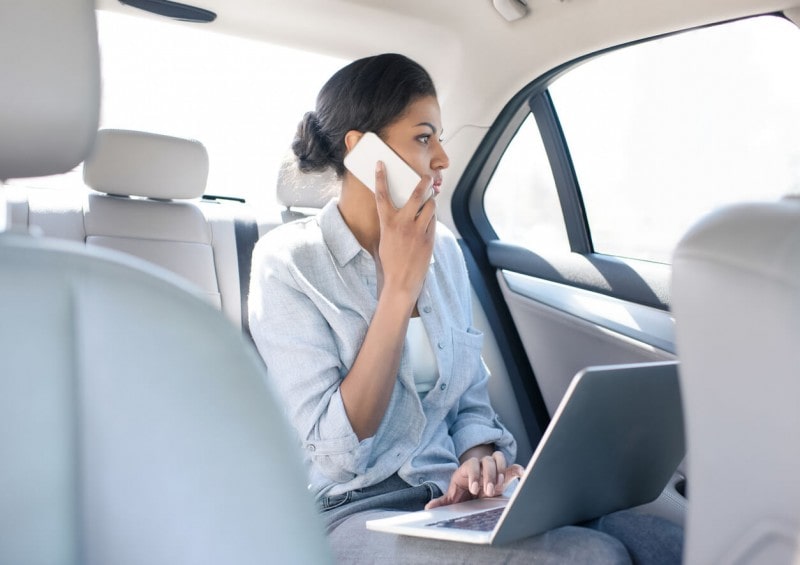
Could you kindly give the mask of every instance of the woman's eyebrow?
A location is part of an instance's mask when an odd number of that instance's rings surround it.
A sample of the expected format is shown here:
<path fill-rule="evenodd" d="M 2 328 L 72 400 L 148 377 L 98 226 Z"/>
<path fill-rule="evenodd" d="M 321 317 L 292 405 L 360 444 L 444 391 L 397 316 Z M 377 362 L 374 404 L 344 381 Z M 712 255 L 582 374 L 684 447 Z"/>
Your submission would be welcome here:
<path fill-rule="evenodd" d="M 428 122 L 421 122 L 417 124 L 413 127 L 425 126 L 428 127 L 432 130 L 433 134 L 437 132 L 437 129 L 432 123 Z"/>

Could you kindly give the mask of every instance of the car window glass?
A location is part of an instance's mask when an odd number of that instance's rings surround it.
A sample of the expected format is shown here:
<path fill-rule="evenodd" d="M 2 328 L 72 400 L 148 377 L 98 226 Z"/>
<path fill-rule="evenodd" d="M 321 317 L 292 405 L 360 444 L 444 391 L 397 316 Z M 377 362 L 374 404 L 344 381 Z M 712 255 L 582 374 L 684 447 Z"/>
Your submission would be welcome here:
<path fill-rule="evenodd" d="M 570 151 L 583 199 L 595 252 L 668 263 L 678 239 L 702 215 L 722 205 L 745 200 L 777 198 L 800 189 L 800 75 L 793 70 L 800 55 L 800 30 L 782 18 L 768 16 L 699 29 L 623 48 L 591 60 L 563 75 L 549 89 Z"/>
<path fill-rule="evenodd" d="M 757 199 L 774 199 L 800 190 L 800 85 L 800 74 L 793 71 L 800 53 L 800 29 L 778 16 L 765 16 L 694 30 L 620 48 L 591 59 L 568 70 L 550 85 L 549 90 L 573 163 L 585 210 L 593 249 L 599 253 L 667 263 L 679 238 L 704 214 L 727 203 Z M 569 249 L 555 185 L 534 117 L 530 115 L 508 146 L 484 195 L 487 218 L 500 239 L 539 251 Z"/>
<path fill-rule="evenodd" d="M 280 162 L 289 148 L 297 126 L 305 112 L 314 109 L 316 93 L 328 77 L 347 62 L 342 59 L 234 37 L 166 22 L 98 10 L 98 29 L 102 69 L 101 127 L 133 129 L 200 140 L 207 147 L 210 162 L 207 193 L 243 197 L 258 207 L 275 207 L 275 183 Z M 25 185 L 83 187 L 79 169 L 70 174 L 44 179 L 15 181 Z"/>
<path fill-rule="evenodd" d="M 542 252 L 558 251 L 569 252 L 569 245 L 554 182 L 541 136 L 534 115 L 528 115 L 498 164 L 485 193 L 484 202 L 487 217 L 501 240 Z"/>

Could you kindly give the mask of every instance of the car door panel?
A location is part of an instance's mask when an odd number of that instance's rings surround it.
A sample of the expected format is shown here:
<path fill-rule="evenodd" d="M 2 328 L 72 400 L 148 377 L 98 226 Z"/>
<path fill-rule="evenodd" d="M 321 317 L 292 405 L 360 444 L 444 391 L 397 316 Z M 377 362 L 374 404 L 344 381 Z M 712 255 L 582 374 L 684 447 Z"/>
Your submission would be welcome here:
<path fill-rule="evenodd" d="M 497 275 L 499 285 L 516 327 L 549 413 L 552 415 L 574 375 L 586 366 L 597 365 L 671 360 L 675 358 L 672 342 L 672 319 L 666 312 L 592 292 L 508 271 L 500 270 Z"/>

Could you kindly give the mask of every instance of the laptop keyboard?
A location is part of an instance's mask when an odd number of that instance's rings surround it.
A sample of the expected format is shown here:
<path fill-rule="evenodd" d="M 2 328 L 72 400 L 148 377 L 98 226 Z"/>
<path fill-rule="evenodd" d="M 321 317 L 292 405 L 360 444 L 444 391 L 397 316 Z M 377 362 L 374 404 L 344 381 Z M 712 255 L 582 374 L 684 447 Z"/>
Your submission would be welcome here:
<path fill-rule="evenodd" d="M 426 525 L 432 527 L 439 527 L 479 531 L 489 531 L 493 530 L 504 510 L 504 506 L 493 509 L 456 518 L 431 523 Z"/>

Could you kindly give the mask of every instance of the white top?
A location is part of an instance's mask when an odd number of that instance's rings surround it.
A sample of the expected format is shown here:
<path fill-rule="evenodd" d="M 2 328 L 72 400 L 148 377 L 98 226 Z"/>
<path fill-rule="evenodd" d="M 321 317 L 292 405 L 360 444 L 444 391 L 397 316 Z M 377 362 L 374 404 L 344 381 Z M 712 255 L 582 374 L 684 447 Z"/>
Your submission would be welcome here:
<path fill-rule="evenodd" d="M 409 349 L 412 370 L 417 393 L 423 397 L 433 388 L 438 379 L 438 370 L 435 355 L 427 333 L 420 317 L 411 317 L 409 323 L 407 333 L 407 341 Z"/>

